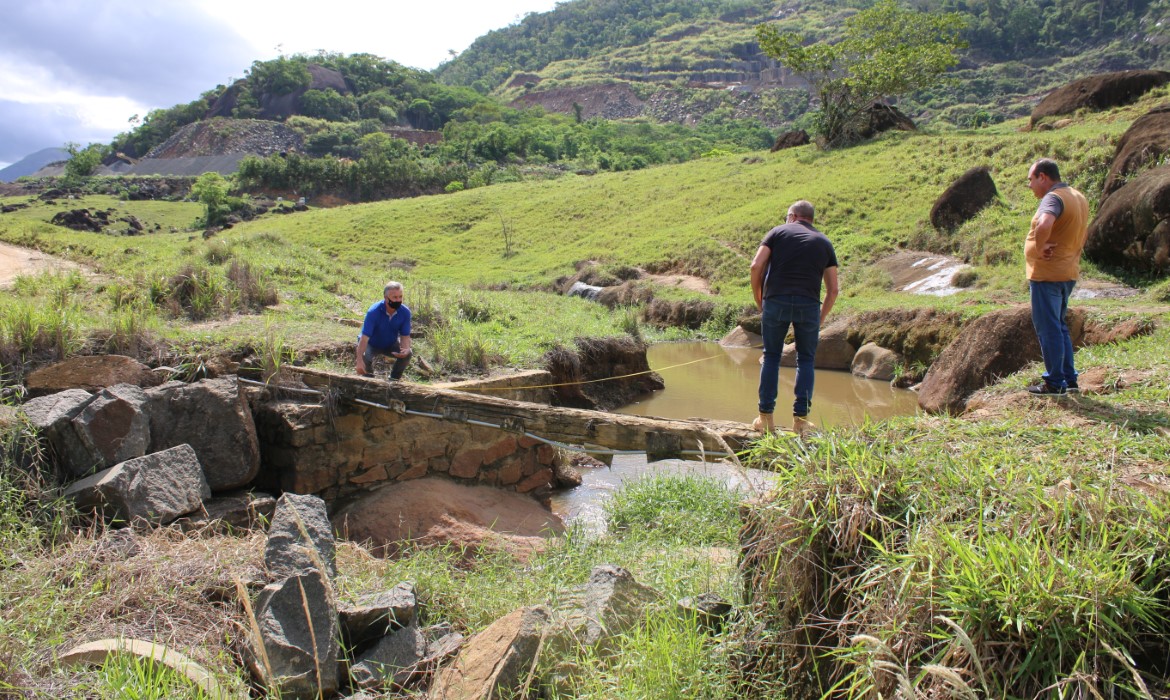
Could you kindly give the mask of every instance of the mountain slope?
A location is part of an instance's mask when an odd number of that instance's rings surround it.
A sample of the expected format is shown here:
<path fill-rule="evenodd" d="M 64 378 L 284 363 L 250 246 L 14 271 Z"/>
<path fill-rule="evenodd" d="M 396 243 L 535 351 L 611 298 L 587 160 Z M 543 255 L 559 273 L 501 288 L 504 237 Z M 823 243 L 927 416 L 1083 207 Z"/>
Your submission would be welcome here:
<path fill-rule="evenodd" d="M 21 177 L 31 175 L 50 163 L 67 160 L 70 156 L 63 148 L 46 148 L 33 153 L 10 165 L 0 170 L 0 182 L 12 182 Z"/>

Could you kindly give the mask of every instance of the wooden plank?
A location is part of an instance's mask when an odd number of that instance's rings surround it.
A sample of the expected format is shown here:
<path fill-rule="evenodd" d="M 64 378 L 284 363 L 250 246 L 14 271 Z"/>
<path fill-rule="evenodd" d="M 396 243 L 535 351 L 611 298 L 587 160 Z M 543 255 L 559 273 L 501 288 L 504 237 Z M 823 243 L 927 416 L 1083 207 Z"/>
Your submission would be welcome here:
<path fill-rule="evenodd" d="M 594 444 L 617 450 L 646 451 L 652 460 L 674 457 L 701 460 L 703 455 L 680 453 L 700 450 L 706 453 L 727 453 L 741 450 L 758 435 L 745 424 L 728 421 L 701 421 L 666 419 L 560 407 L 511 400 L 405 382 L 388 382 L 382 379 L 346 375 L 300 367 L 288 367 L 311 388 L 330 393 L 343 400 L 359 399 L 384 405 L 404 406 L 408 410 L 430 414 L 457 421 L 473 420 L 491 424 L 513 432 L 529 432 L 547 439 L 572 445 Z"/>

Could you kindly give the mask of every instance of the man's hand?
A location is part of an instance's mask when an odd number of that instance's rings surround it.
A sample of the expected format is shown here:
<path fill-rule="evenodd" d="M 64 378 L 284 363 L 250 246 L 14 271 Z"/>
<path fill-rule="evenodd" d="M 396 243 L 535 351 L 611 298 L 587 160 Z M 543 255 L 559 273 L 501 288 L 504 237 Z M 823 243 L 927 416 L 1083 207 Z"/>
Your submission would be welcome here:
<path fill-rule="evenodd" d="M 411 354 L 411 350 L 400 350 L 402 351 L 394 352 L 390 353 L 391 356 L 395 358 L 400 359 L 407 357 Z"/>
<path fill-rule="evenodd" d="M 1054 250 L 1058 245 L 1055 243 L 1046 243 L 1043 248 L 1042 253 L 1042 258 L 1046 260 L 1051 260 L 1054 254 Z"/>

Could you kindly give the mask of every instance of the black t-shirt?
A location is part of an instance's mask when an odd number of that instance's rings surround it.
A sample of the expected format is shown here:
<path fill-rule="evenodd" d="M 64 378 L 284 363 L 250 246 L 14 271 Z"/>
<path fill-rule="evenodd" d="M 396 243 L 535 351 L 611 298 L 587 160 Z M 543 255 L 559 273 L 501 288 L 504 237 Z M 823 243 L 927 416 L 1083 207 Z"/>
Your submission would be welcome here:
<path fill-rule="evenodd" d="M 776 227 L 767 233 L 760 245 L 769 247 L 771 251 L 764 286 L 764 298 L 779 295 L 795 295 L 809 297 L 819 302 L 824 269 L 839 266 L 834 249 L 829 239 L 810 224 L 798 221 Z"/>

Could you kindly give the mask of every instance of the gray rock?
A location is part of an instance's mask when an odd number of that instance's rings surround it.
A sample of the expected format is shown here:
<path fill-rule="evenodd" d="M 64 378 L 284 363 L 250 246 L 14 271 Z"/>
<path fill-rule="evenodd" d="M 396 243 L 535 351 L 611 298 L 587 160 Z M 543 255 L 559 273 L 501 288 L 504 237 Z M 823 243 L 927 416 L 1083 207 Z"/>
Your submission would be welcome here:
<path fill-rule="evenodd" d="M 182 515 L 200 509 L 204 498 L 211 496 L 194 451 L 186 444 L 171 449 L 127 461 L 74 483 L 65 491 L 64 496 L 72 499 L 82 508 L 100 508 L 112 517 L 131 523 L 144 522 L 150 525 L 166 524 Z"/>
<path fill-rule="evenodd" d="M 79 476 L 89 473 L 97 464 L 77 433 L 72 421 L 92 399 L 91 394 L 83 389 L 70 389 L 61 392 L 29 400 L 21 408 L 31 425 L 43 434 L 60 462 L 70 473 Z"/>
<path fill-rule="evenodd" d="M 410 625 L 397 630 L 379 640 L 375 646 L 360 656 L 351 668 L 350 672 L 353 683 L 362 688 L 379 688 L 400 689 L 407 685 L 419 670 L 427 655 L 428 645 L 422 633 L 416 625 Z"/>
<path fill-rule="evenodd" d="M 336 549 L 335 540 L 324 501 L 317 496 L 286 493 L 278 499 L 265 550 L 265 565 L 273 580 L 295 575 L 309 569 L 323 570 L 331 580 L 336 577 Z"/>
<path fill-rule="evenodd" d="M 687 619 L 693 619 L 702 630 L 718 634 L 723 628 L 733 613 L 733 606 L 715 593 L 704 593 L 692 598 L 684 598 L 678 602 L 678 608 L 681 614 Z"/>
<path fill-rule="evenodd" d="M 156 451 L 184 443 L 190 444 L 198 455 L 212 491 L 224 491 L 246 486 L 256 475 L 259 469 L 259 447 L 252 416 L 234 378 L 206 379 L 190 385 L 172 382 L 146 391 L 150 400 L 151 450 Z"/>
<path fill-rule="evenodd" d="M 416 620 L 417 598 L 413 584 L 403 581 L 390 590 L 364 596 L 355 603 L 339 605 L 339 616 L 343 634 L 348 646 L 355 647 L 367 641 L 381 637 L 410 625 Z"/>
<path fill-rule="evenodd" d="M 249 660 L 255 674 L 267 685 L 278 689 L 279 697 L 300 700 L 312 700 L 333 695 L 339 688 L 338 662 L 340 651 L 336 609 L 331 585 L 326 576 L 318 570 L 309 570 L 269 585 L 259 594 L 255 607 L 255 617 L 264 653 L 252 648 Z"/>
<path fill-rule="evenodd" d="M 90 400 L 72 421 L 76 433 L 92 459 L 99 467 L 103 468 L 145 455 L 150 442 L 150 421 L 146 411 L 147 400 L 145 392 L 140 387 L 130 384 L 119 384 L 102 390 Z"/>
<path fill-rule="evenodd" d="M 894 378 L 896 370 L 902 359 L 896 352 L 881 347 L 873 343 L 866 343 L 855 354 L 851 367 L 852 374 L 866 378 L 884 381 L 889 381 Z"/>
<path fill-rule="evenodd" d="M 177 523 L 185 530 L 211 529 L 228 534 L 233 532 L 250 530 L 272 522 L 277 500 L 269 494 L 261 492 L 233 492 L 204 501 L 203 512 L 189 518 L 180 519 Z"/>
<path fill-rule="evenodd" d="M 592 570 L 588 582 L 564 595 L 553 616 L 553 624 L 546 643 L 552 648 L 569 649 L 576 646 L 605 648 L 612 638 L 632 629 L 643 619 L 645 608 L 662 597 L 658 592 L 635 581 L 631 573 L 623 568 L 612 565 L 599 565 Z"/>
<path fill-rule="evenodd" d="M 819 369 L 831 369 L 840 370 L 849 369 L 858 348 L 847 340 L 849 328 L 847 322 L 838 322 L 821 329 L 814 361 L 814 366 Z M 781 366 L 788 367 L 796 367 L 796 343 L 785 345 L 781 358 Z"/>

